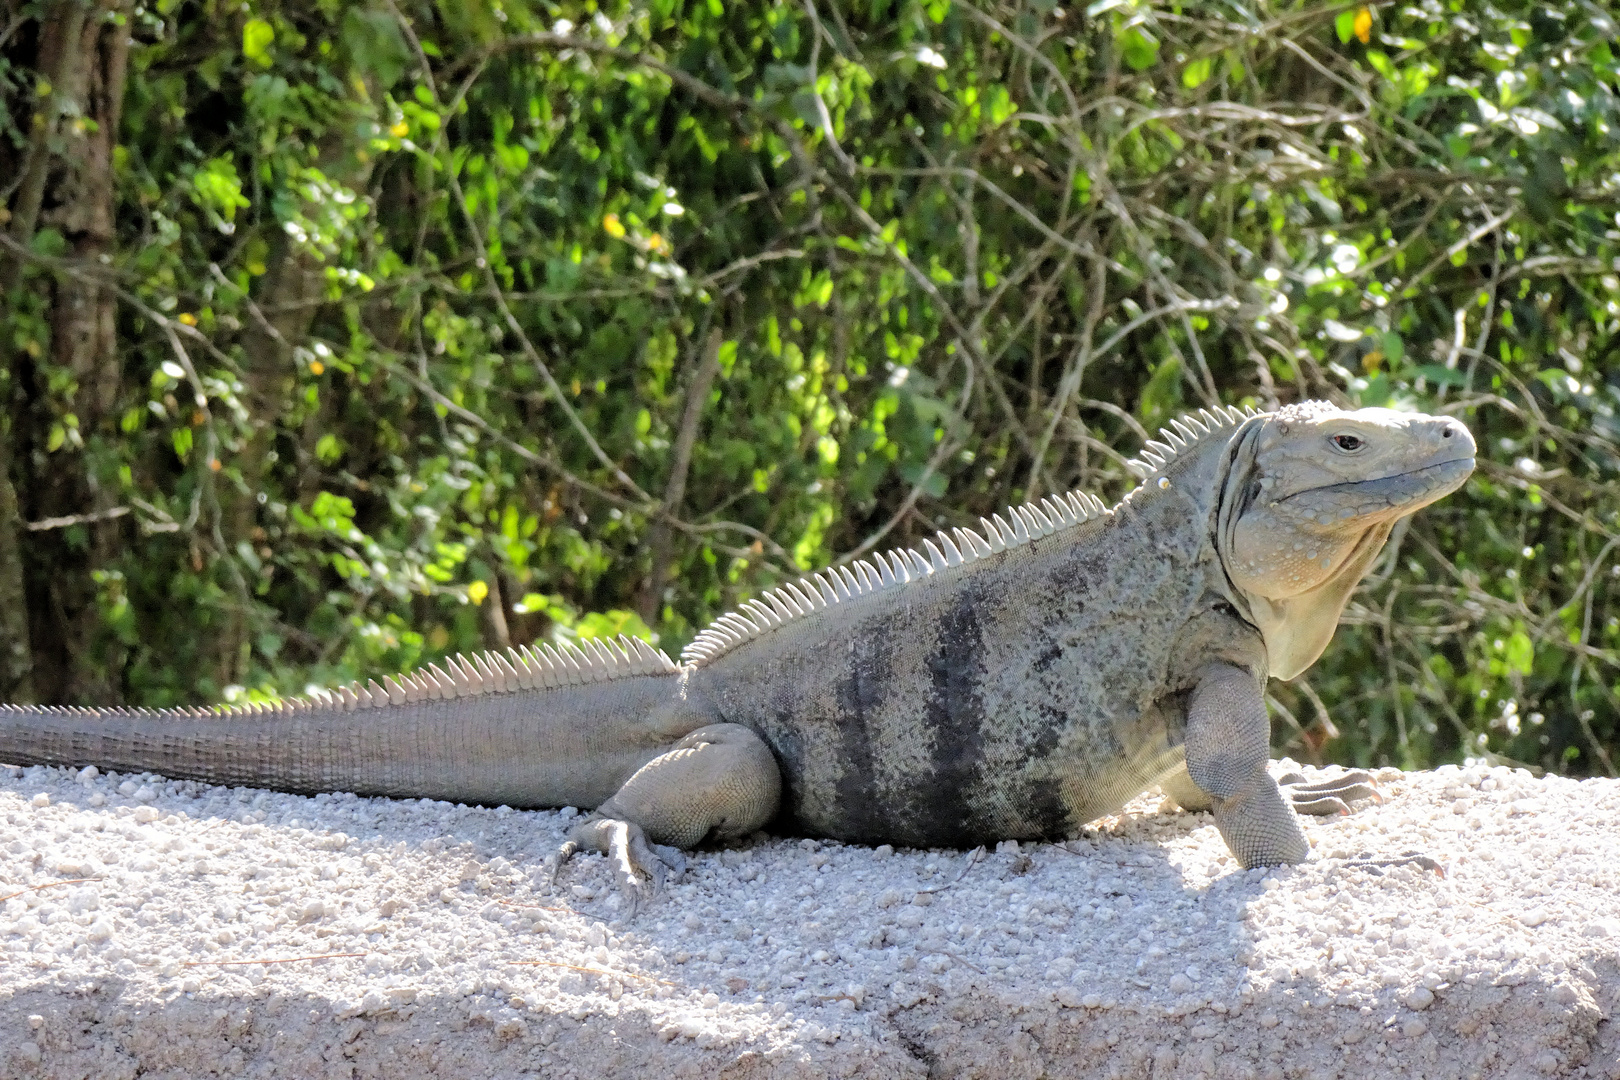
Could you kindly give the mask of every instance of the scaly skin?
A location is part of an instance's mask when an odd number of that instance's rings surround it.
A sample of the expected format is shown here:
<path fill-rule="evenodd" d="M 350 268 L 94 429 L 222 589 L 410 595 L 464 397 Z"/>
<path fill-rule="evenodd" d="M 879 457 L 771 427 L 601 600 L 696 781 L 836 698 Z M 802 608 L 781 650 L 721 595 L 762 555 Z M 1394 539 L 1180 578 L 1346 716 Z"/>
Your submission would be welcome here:
<path fill-rule="evenodd" d="M 1313 402 L 1266 415 L 1207 415 L 1144 453 L 1145 483 L 1109 511 L 1079 499 L 1001 524 L 879 561 L 885 573 L 832 574 L 715 624 L 677 667 L 643 649 L 639 658 L 491 660 L 482 673 L 437 677 L 265 715 L 95 714 L 61 709 L 0 710 L 0 760 L 100 766 L 299 791 L 339 790 L 527 806 L 595 806 L 564 852 L 583 846 L 610 852 L 627 887 L 679 863 L 671 848 L 739 837 L 776 819 L 785 831 L 863 842 L 945 847 L 1066 836 L 1157 783 L 1185 806 L 1212 808 L 1222 835 L 1242 866 L 1302 861 L 1308 848 L 1290 805 L 1267 772 L 1266 678 L 1297 676 L 1323 652 L 1350 592 L 1372 564 L 1395 522 L 1458 487 L 1473 468 L 1473 440 L 1456 420 L 1377 410 L 1344 411 Z M 1329 813 L 1368 788 L 1355 774 L 1336 786 L 1290 792 L 1297 808 Z M 577 661 L 584 685 L 537 688 Z"/>

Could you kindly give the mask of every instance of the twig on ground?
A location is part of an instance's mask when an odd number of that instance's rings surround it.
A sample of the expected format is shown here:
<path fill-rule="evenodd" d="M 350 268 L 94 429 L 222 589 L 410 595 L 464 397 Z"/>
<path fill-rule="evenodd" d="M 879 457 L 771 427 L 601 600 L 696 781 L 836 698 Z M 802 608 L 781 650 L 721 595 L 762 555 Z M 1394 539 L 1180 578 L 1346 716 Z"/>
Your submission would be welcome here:
<path fill-rule="evenodd" d="M 46 883 L 29 887 L 5 896 L 0 896 L 0 904 L 28 893 L 58 886 L 101 881 L 102 877 L 93 877 L 91 878 L 71 879 Z"/>
<path fill-rule="evenodd" d="M 268 965 L 340 958 L 356 958 L 368 956 L 369 952 L 352 952 L 314 955 L 284 958 L 253 960 L 207 961 L 184 962 L 181 966 L 186 967 L 219 966 Z"/>

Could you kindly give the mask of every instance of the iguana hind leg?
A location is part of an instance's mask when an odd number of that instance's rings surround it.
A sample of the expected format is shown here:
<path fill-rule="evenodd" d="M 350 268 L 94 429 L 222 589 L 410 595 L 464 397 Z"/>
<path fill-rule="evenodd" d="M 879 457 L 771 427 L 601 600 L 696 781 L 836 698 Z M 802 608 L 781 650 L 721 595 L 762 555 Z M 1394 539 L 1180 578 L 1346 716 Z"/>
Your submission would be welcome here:
<path fill-rule="evenodd" d="M 1193 784 L 1208 796 L 1218 830 L 1239 863 L 1245 867 L 1303 862 L 1309 853 L 1309 844 L 1294 813 L 1266 768 L 1269 756 L 1269 722 L 1264 703 L 1262 683 L 1251 673 L 1225 663 L 1214 663 L 1204 669 L 1188 703 L 1185 744 L 1187 773 Z"/>
<path fill-rule="evenodd" d="M 665 867 L 677 869 L 684 864 L 677 849 L 689 849 L 709 838 L 721 842 L 737 839 L 763 826 L 777 813 L 781 790 L 780 771 L 768 747 L 753 731 L 738 724 L 712 724 L 691 732 L 639 770 L 585 821 L 575 827 L 558 853 L 554 870 L 580 848 L 608 853 L 623 889 L 635 904 L 647 889 L 644 880 L 655 890 L 662 885 Z"/>

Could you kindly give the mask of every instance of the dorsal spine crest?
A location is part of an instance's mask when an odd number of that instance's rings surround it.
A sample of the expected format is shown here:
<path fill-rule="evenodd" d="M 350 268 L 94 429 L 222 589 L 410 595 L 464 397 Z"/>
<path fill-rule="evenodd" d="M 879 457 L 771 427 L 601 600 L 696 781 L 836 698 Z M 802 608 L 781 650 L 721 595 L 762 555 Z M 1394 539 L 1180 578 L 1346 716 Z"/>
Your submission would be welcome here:
<path fill-rule="evenodd" d="M 641 640 L 622 635 L 616 640 L 585 640 L 579 643 L 566 642 L 556 647 L 544 644 L 444 658 L 443 665 L 431 663 L 413 673 L 391 675 L 330 689 L 313 690 L 305 696 L 287 698 L 275 704 L 251 703 L 214 709 L 186 707 L 163 710 L 135 708 L 69 708 L 72 714 L 95 718 L 118 716 L 189 717 L 223 720 L 324 711 L 353 711 L 408 703 L 604 682 L 626 677 L 669 674 L 678 669 L 666 654 Z M 21 711 L 39 707 L 0 706 Z M 752 635 L 757 630 L 739 619 Z"/>
<path fill-rule="evenodd" d="M 742 603 L 739 611 L 723 615 L 698 634 L 680 655 L 683 665 L 703 666 L 745 642 L 829 605 L 845 603 L 972 563 L 1110 514 L 1114 512 L 1092 493 L 1075 491 L 1051 496 L 979 520 L 983 533 L 957 526 L 921 540 L 920 549 L 902 547 L 870 555 L 770 589 Z M 1154 478 L 1173 461 L 1211 437 L 1226 437 L 1240 424 L 1259 413 L 1251 408 L 1217 407 L 1173 419 L 1128 465 L 1143 480 Z"/>

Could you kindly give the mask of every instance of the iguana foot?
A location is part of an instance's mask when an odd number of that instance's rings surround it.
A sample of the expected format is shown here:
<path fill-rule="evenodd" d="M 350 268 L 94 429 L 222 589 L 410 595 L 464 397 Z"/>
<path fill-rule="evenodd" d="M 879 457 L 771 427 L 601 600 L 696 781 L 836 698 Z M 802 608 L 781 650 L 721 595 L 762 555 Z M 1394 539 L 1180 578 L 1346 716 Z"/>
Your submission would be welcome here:
<path fill-rule="evenodd" d="M 1313 816 L 1327 816 L 1350 813 L 1349 803 L 1356 800 L 1370 798 L 1382 803 L 1382 798 L 1370 773 L 1360 770 L 1348 770 L 1343 773 L 1310 783 L 1302 773 L 1290 772 L 1278 777 L 1277 781 L 1285 797 L 1297 813 Z"/>
<path fill-rule="evenodd" d="M 631 899 L 632 917 L 641 900 L 662 887 L 667 869 L 682 870 L 686 864 L 678 849 L 709 841 L 722 843 L 740 838 L 764 825 L 777 812 L 781 787 L 780 773 L 767 745 L 750 729 L 734 724 L 710 724 L 691 732 L 635 773 L 585 821 L 576 826 L 556 856 L 552 879 L 563 862 L 581 847 L 608 854 L 623 892 Z"/>
<path fill-rule="evenodd" d="M 630 916 L 634 917 L 642 901 L 662 890 L 671 875 L 678 876 L 686 869 L 686 861 L 679 849 L 650 842 L 639 825 L 614 818 L 592 818 L 575 827 L 567 841 L 558 849 L 551 863 L 550 877 L 554 884 L 564 862 L 581 848 L 606 853 L 615 873 L 619 890 L 630 902 Z"/>

